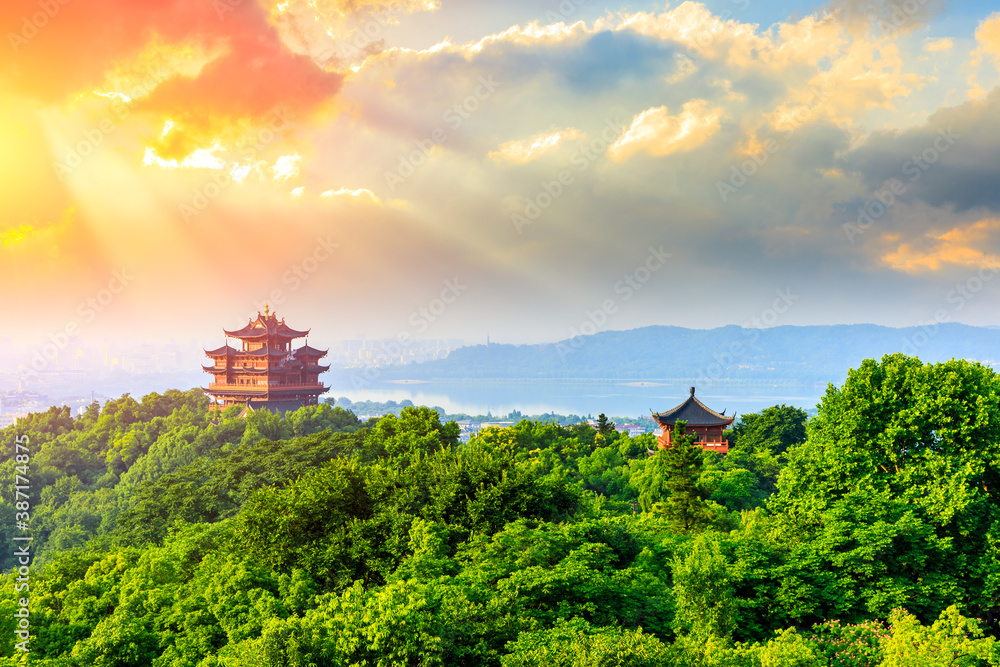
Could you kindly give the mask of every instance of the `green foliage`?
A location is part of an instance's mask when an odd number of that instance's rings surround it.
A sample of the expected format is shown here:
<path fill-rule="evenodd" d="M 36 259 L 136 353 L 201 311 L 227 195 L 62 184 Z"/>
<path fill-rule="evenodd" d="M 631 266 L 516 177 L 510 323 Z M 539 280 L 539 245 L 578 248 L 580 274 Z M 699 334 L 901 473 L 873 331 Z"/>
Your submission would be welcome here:
<path fill-rule="evenodd" d="M 75 420 L 62 408 L 31 416 L 0 432 L 5 480 L 15 476 L 14 437 L 27 434 L 32 452 L 31 534 L 35 537 L 31 575 L 32 664 L 48 667 L 106 665 L 164 667 L 345 667 L 349 665 L 660 665 L 702 667 L 998 665 L 997 622 L 1000 617 L 1000 504 L 997 497 L 1000 379 L 985 367 L 962 361 L 931 365 L 896 355 L 863 363 L 840 388 L 831 387 L 808 426 L 803 411 L 783 405 L 743 416 L 732 432 L 729 455 L 701 451 L 679 424 L 670 449 L 658 451 L 654 437 L 619 434 L 603 414 L 597 426 L 523 420 L 509 428 L 487 428 L 463 446 L 455 423 L 442 423 L 438 410 L 399 405 L 396 414 L 364 423 L 340 406 L 310 406 L 288 415 L 212 413 L 200 392 L 168 392 L 92 406 Z M 0 589 L 0 667 L 14 663 L 15 576 L 7 574 Z M 0 533 L 10 542 L 17 531 L 13 504 L 0 499 Z M 959 607 L 985 620 L 961 617 Z"/>
<path fill-rule="evenodd" d="M 809 427 L 808 441 L 789 450 L 789 464 L 779 477 L 779 491 L 768 504 L 782 525 L 780 539 L 789 549 L 781 572 L 782 590 L 778 593 L 788 618 L 840 618 L 853 623 L 873 616 L 885 618 L 893 608 L 904 605 L 927 622 L 956 601 L 992 618 L 1000 617 L 1000 558 L 996 548 L 1000 525 L 1000 452 L 995 445 L 1000 435 L 1000 378 L 980 364 L 957 360 L 927 365 L 902 355 L 890 355 L 877 362 L 869 360 L 851 372 L 842 388 L 830 387 Z"/>
<path fill-rule="evenodd" d="M 654 458 L 659 458 L 662 462 L 660 468 L 664 477 L 663 484 L 669 494 L 659 509 L 667 516 L 676 531 L 683 534 L 695 532 L 708 525 L 712 516 L 711 511 L 703 499 L 698 484 L 704 464 L 704 459 L 701 448 L 695 444 L 696 434 L 685 434 L 686 422 L 680 421 L 675 424 L 671 447 L 658 451 Z"/>
<path fill-rule="evenodd" d="M 408 407 L 403 409 L 399 417 L 391 414 L 381 418 L 370 431 L 365 442 L 365 446 L 370 455 L 395 457 L 415 453 L 427 454 L 455 447 L 458 443 L 459 429 L 454 421 L 442 426 L 437 412 L 425 407 Z"/>
<path fill-rule="evenodd" d="M 674 624 L 675 631 L 680 635 L 690 635 L 695 643 L 703 642 L 710 638 L 729 638 L 734 628 L 736 605 L 732 583 L 734 575 L 721 550 L 718 541 L 707 535 L 701 535 L 693 541 L 689 552 L 684 556 L 678 556 L 673 563 L 674 597 L 678 600 Z"/>
<path fill-rule="evenodd" d="M 528 667 L 538 665 L 558 667 L 589 667 L 597 665 L 611 667 L 641 667 L 674 664 L 672 650 L 656 637 L 644 633 L 641 629 L 625 630 L 615 627 L 595 627 L 583 619 L 573 619 L 569 621 L 560 619 L 553 627 L 545 630 L 522 633 L 517 640 L 506 645 L 510 653 L 502 658 L 502 667 Z"/>
<path fill-rule="evenodd" d="M 756 489 L 747 490 L 758 501 L 775 492 L 778 475 L 785 464 L 785 454 L 789 448 L 805 442 L 807 414 L 802 409 L 784 405 L 767 408 L 761 412 L 742 415 L 739 420 L 727 434 L 730 444 L 725 463 L 726 468 L 746 469 L 756 476 Z"/>
<path fill-rule="evenodd" d="M 993 638 L 985 638 L 977 621 L 962 616 L 953 604 L 943 611 L 938 619 L 929 628 L 922 625 L 916 617 L 902 609 L 894 609 L 889 618 L 890 630 L 889 636 L 883 639 L 883 650 L 885 658 L 879 667 L 975 667 L 1000 664 L 1000 649 Z"/>
<path fill-rule="evenodd" d="M 829 667 L 877 667 L 882 663 L 883 653 L 883 643 L 888 637 L 888 629 L 882 621 L 875 620 L 854 624 L 842 624 L 837 619 L 813 625 L 811 632 L 805 633 L 817 654 Z"/>

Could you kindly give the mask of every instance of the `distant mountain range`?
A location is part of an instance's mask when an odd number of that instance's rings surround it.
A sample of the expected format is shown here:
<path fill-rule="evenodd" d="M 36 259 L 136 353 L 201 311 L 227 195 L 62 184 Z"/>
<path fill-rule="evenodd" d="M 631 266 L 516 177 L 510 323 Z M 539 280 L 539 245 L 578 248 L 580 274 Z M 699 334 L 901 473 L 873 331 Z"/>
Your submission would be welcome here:
<path fill-rule="evenodd" d="M 644 381 L 690 379 L 702 382 L 714 380 L 771 380 L 810 384 L 843 381 L 849 368 L 857 367 L 862 360 L 900 352 L 932 362 L 962 357 L 996 367 L 1000 358 L 1000 329 L 949 323 L 895 329 L 874 325 L 787 326 L 759 329 L 728 326 L 706 331 L 669 326 L 653 326 L 624 331 L 607 331 L 548 344 L 530 345 L 481 345 L 459 348 L 443 359 L 405 366 L 381 368 L 379 380 L 526 379 L 600 379 Z"/>

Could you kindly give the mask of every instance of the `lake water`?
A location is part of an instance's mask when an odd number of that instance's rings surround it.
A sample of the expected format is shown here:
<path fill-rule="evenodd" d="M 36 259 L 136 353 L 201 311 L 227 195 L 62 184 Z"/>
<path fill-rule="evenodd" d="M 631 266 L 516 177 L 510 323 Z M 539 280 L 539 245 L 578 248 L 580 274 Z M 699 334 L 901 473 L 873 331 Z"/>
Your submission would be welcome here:
<path fill-rule="evenodd" d="M 516 409 L 525 415 L 552 413 L 559 414 L 596 415 L 602 412 L 610 416 L 634 417 L 648 416 L 650 411 L 661 412 L 678 405 L 689 396 L 690 382 L 537 381 L 468 380 L 464 381 L 405 382 L 375 382 L 359 388 L 349 383 L 332 381 L 329 396 L 338 397 L 344 396 L 353 401 L 367 400 L 383 402 L 409 400 L 416 404 L 443 408 L 448 413 L 503 416 Z M 754 412 L 773 405 L 786 404 L 812 411 L 825 391 L 825 386 L 731 383 L 718 382 L 696 388 L 696 397 L 718 413 L 725 410 L 727 415 Z"/>

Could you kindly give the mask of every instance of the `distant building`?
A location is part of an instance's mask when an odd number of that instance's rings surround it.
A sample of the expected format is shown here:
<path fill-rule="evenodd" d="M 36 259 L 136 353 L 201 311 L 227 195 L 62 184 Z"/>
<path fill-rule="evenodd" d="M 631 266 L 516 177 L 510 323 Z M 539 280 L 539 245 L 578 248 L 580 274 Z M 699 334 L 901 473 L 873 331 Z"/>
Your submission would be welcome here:
<path fill-rule="evenodd" d="M 203 367 L 204 371 L 212 374 L 213 380 L 204 391 L 217 406 L 245 405 L 249 411 L 262 409 L 282 414 L 302 406 L 318 404 L 318 396 L 330 389 L 317 379 L 329 366 L 320 365 L 320 359 L 327 355 L 327 351 L 312 348 L 308 344 L 292 350 L 292 342 L 297 339 L 307 337 L 310 332 L 291 329 L 265 306 L 264 313 L 257 313 L 257 320 L 251 319 L 243 329 L 223 332 L 229 337 L 242 341 L 240 350 L 228 345 L 204 353 L 214 361 L 211 366 Z"/>
<path fill-rule="evenodd" d="M 652 414 L 653 419 L 662 427 L 662 434 L 658 439 L 658 447 L 662 449 L 671 447 L 672 432 L 676 422 L 683 420 L 687 422 L 686 432 L 697 434 L 696 444 L 706 450 L 717 451 L 724 454 L 728 452 L 728 442 L 723 433 L 733 423 L 735 416 L 727 417 L 724 413 L 717 413 L 706 406 L 695 397 L 695 388 L 691 386 L 689 398 L 674 408 L 665 412 Z"/>
<path fill-rule="evenodd" d="M 643 434 L 647 431 L 644 427 L 634 424 L 625 424 L 623 425 L 616 425 L 616 431 L 620 432 L 627 432 L 631 438 Z"/>
<path fill-rule="evenodd" d="M 473 420 L 459 420 L 457 423 L 460 429 L 459 437 L 461 442 L 466 443 L 477 433 L 481 430 L 482 426 L 480 422 Z"/>

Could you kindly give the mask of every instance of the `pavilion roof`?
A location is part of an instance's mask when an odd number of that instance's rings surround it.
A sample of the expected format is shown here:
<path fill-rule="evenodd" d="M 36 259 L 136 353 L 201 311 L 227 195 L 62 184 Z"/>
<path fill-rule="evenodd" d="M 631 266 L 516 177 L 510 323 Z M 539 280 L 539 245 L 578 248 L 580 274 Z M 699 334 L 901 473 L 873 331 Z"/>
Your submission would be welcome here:
<path fill-rule="evenodd" d="M 691 386 L 690 396 L 683 402 L 670 410 L 659 413 L 652 413 L 653 418 L 661 425 L 673 425 L 678 421 L 685 420 L 689 426 L 718 426 L 731 425 L 736 416 L 728 417 L 709 408 L 699 401 L 695 396 L 695 388 Z"/>
<path fill-rule="evenodd" d="M 223 330 L 227 336 L 243 339 L 258 339 L 272 336 L 291 339 L 303 337 L 309 335 L 309 330 L 302 331 L 293 329 L 285 324 L 284 319 L 279 321 L 274 313 L 265 308 L 264 314 L 258 313 L 256 319 L 249 318 L 247 325 L 240 329 L 234 330 Z"/>
<path fill-rule="evenodd" d="M 328 355 L 328 351 L 317 349 L 305 344 L 304 346 L 292 351 L 295 356 L 303 355 L 301 356 L 315 356 L 320 357 Z"/>
<path fill-rule="evenodd" d="M 256 350 L 242 351 L 242 350 L 237 353 L 238 356 L 261 357 L 269 356 L 270 357 L 284 357 L 289 355 L 288 351 L 265 346 Z"/>
<path fill-rule="evenodd" d="M 204 355 L 212 357 L 216 356 L 233 355 L 238 353 L 238 350 L 228 345 L 225 345 L 221 347 L 210 351 L 206 350 Z"/>

